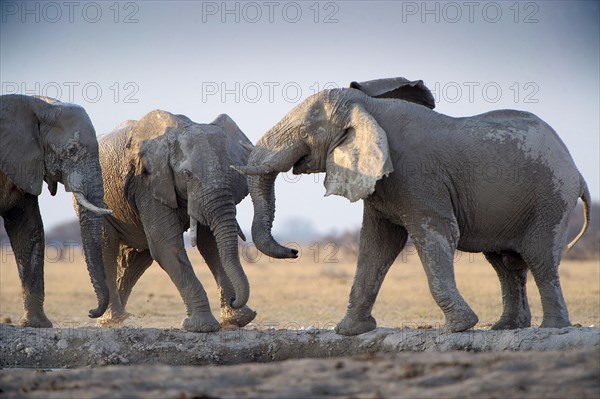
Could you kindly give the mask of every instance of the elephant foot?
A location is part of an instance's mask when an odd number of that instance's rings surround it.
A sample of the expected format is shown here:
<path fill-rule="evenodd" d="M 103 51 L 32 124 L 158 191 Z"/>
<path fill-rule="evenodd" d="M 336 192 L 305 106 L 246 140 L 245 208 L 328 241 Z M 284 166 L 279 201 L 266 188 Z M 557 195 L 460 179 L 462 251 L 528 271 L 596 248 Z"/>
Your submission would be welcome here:
<path fill-rule="evenodd" d="M 121 325 L 125 320 L 131 316 L 131 314 L 124 311 L 118 312 L 108 309 L 101 318 L 97 319 L 97 324 L 98 326 L 107 328 L 114 327 Z"/>
<path fill-rule="evenodd" d="M 506 330 L 523 328 L 527 328 L 531 326 L 531 316 L 513 317 L 506 317 L 502 316 L 491 328 L 493 330 Z"/>
<path fill-rule="evenodd" d="M 22 327 L 45 328 L 52 328 L 52 322 L 48 319 L 44 313 L 38 314 L 25 313 L 21 319 L 20 318 L 19 325 Z"/>
<path fill-rule="evenodd" d="M 228 306 L 221 306 L 221 321 L 220 326 L 224 329 L 230 329 L 239 328 L 244 326 L 251 322 L 256 317 L 257 313 L 246 305 L 239 309 L 234 309 Z"/>
<path fill-rule="evenodd" d="M 448 333 L 461 332 L 469 329 L 476 325 L 479 320 L 476 314 L 469 308 L 459 311 L 455 311 L 449 312 L 445 314 L 446 322 L 441 331 L 443 333 Z"/>
<path fill-rule="evenodd" d="M 206 312 L 200 314 L 194 315 L 183 320 L 181 325 L 184 330 L 195 332 L 215 332 L 220 330 L 220 326 L 219 323 L 210 312 Z"/>
<path fill-rule="evenodd" d="M 559 317 L 544 317 L 541 326 L 540 324 L 540 328 L 560 328 L 572 326 L 569 320 L 565 318 Z"/>
<path fill-rule="evenodd" d="M 364 320 L 357 321 L 352 319 L 346 315 L 343 320 L 339 322 L 335 329 L 336 333 L 343 335 L 349 336 L 358 335 L 375 329 L 377 325 L 376 320 L 371 316 Z"/>

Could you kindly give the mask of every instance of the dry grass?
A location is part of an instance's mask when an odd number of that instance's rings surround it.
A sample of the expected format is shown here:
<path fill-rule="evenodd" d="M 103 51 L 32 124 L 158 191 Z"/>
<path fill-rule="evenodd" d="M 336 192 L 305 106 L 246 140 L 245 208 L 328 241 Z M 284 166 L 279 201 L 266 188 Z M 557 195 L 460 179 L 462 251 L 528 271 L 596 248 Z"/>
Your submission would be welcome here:
<path fill-rule="evenodd" d="M 298 261 L 270 260 L 264 255 L 255 263 L 243 262 L 251 284 L 251 296 L 249 305 L 259 312 L 254 324 L 260 327 L 295 328 L 304 326 L 333 327 L 344 315 L 355 269 L 355 259 L 341 254 L 336 255 L 338 263 L 325 263 L 324 252 L 316 259 L 313 250 L 304 247 L 303 255 Z M 373 311 L 379 326 L 393 327 L 438 325 L 443 323 L 443 316 L 430 295 L 424 271 L 416 255 L 401 255 L 387 275 Z M 95 306 L 95 299 L 82 257 L 76 253 L 73 259 L 46 264 L 46 313 L 57 327 L 93 325 L 93 321 L 87 318 L 87 310 Z M 126 324 L 148 327 L 178 327 L 186 312 L 178 293 L 166 273 L 155 263 L 141 279 L 133 292 L 127 310 L 137 316 L 128 320 Z M 501 297 L 499 283 L 494 271 L 481 255 L 462 254 L 455 267 L 459 290 L 481 319 L 478 327 L 488 327 L 497 320 L 501 312 Z M 570 313 L 571 321 L 585 326 L 600 324 L 600 266 L 597 261 L 576 262 L 564 261 L 560 268 L 562 286 Z M 16 322 L 22 314 L 20 283 L 14 259 L 10 254 L 2 253 L 0 272 L 0 316 Z M 197 274 L 208 293 L 214 313 L 218 317 L 216 286 L 211 274 L 196 250 L 188 250 Z M 541 305 L 537 288 L 531 277 L 527 284 L 534 325 L 541 324 Z"/>

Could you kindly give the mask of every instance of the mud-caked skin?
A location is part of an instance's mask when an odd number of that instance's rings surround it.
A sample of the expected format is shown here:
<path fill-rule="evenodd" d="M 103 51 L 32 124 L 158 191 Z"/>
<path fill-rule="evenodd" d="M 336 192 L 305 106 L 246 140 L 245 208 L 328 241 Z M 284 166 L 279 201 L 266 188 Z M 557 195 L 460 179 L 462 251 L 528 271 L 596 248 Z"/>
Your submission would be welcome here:
<path fill-rule="evenodd" d="M 360 334 L 377 327 L 371 311 L 385 275 L 410 236 L 423 264 L 432 296 L 445 315 L 444 332 L 464 331 L 474 326 L 479 319 L 456 289 L 453 260 L 455 250 L 483 252 L 497 273 L 501 284 L 503 304 L 502 317 L 492 328 L 502 329 L 530 327 L 531 317 L 526 291 L 527 270 L 531 271 L 540 292 L 543 309 L 543 327 L 562 327 L 571 325 L 559 281 L 558 266 L 565 247 L 568 216 L 580 197 L 584 203 L 585 225 L 570 247 L 582 236 L 588 224 L 590 196 L 587 186 L 565 146 L 552 128 L 533 114 L 510 110 L 494 111 L 472 117 L 454 118 L 435 112 L 431 94 L 422 82 L 410 82 L 400 78 L 352 84 L 353 88 L 326 90 L 310 97 L 291 111 L 259 140 L 251 154 L 247 166 L 235 169 L 247 175 L 255 212 L 252 230 L 254 242 L 259 250 L 276 258 L 297 257 L 296 251 L 282 246 L 273 239 L 271 232 L 275 209 L 274 184 L 277 174 L 293 168 L 294 174 L 325 172 L 326 195 L 341 195 L 352 201 L 364 200 L 364 211 L 357 268 L 345 318 L 337 325 L 336 332 L 346 335 Z M 409 84 L 411 89 L 406 93 L 400 88 Z"/>
<path fill-rule="evenodd" d="M 80 106 L 60 102 L 51 98 L 19 95 L 2 95 L 0 101 L 0 211 L 16 260 L 22 285 L 24 312 L 19 324 L 25 327 L 49 327 L 53 326 L 43 310 L 44 296 L 44 232 L 38 201 L 45 180 L 52 195 L 56 193 L 58 183 L 63 184 L 66 191 L 74 193 L 74 206 L 79 218 L 84 252 L 92 283 L 98 299 L 98 308 L 89 311 L 90 317 L 98 317 L 104 313 L 108 304 L 108 296 L 101 253 L 102 217 L 111 211 L 104 209 L 102 177 L 98 156 L 98 145 L 94 128 L 85 110 Z"/>
<path fill-rule="evenodd" d="M 178 290 L 185 304 L 187 316 L 182 322 L 182 329 L 204 333 L 218 331 L 220 327 L 242 327 L 253 320 L 257 314 L 245 305 L 249 295 L 249 284 L 240 263 L 238 251 L 238 227 L 235 207 L 248 193 L 246 179 L 232 170 L 229 165 L 244 165 L 253 145 L 227 115 L 222 115 L 210 124 L 198 124 L 183 116 L 157 110 L 145 115 L 140 121 L 127 121 L 100 140 L 100 158 L 105 180 L 105 201 L 116 211 L 105 221 L 103 253 L 110 296 L 109 310 L 99 323 L 105 326 L 117 326 L 130 315 L 124 310 L 130 294 L 137 281 L 154 260 L 166 271 Z M 192 232 L 193 240 L 215 278 L 219 289 L 221 308 L 221 324 L 212 316 L 206 292 L 194 272 L 184 247 L 183 234 L 189 227 Z"/>

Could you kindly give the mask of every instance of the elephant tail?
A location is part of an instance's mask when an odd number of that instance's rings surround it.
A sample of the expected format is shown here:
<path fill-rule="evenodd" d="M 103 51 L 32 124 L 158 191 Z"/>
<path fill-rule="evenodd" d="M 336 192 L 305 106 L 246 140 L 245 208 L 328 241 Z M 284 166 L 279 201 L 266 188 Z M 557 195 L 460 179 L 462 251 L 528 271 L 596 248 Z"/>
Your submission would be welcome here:
<path fill-rule="evenodd" d="M 582 199 L 583 207 L 584 219 L 584 223 L 582 228 L 578 235 L 567 245 L 567 253 L 583 235 L 587 229 L 589 224 L 590 218 L 590 212 L 591 198 L 588 187 L 582 176 L 581 176 L 581 191 L 580 198 Z"/>

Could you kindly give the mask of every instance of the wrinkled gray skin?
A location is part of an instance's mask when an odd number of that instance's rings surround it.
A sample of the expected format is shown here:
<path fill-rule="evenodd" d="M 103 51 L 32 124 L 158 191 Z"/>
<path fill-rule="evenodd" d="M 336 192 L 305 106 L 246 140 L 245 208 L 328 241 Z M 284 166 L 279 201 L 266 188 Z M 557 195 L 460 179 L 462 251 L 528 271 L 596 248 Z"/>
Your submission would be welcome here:
<path fill-rule="evenodd" d="M 100 317 L 106 309 L 109 300 L 101 251 L 102 229 L 102 215 L 110 212 L 103 208 L 103 196 L 102 175 L 98 158 L 98 145 L 94 128 L 86 112 L 82 107 L 43 97 L 38 98 L 20 95 L 5 95 L 0 97 L 0 212 L 15 255 L 21 281 L 24 312 L 19 324 L 30 327 L 52 327 L 51 323 L 46 316 L 43 308 L 44 296 L 44 233 L 38 202 L 44 180 L 53 196 L 56 192 L 58 182 L 64 184 L 66 191 L 73 192 L 76 199 L 74 205 L 79 218 L 84 252 L 91 280 L 97 296 L 98 308 L 89 311 L 89 317 Z"/>
<path fill-rule="evenodd" d="M 139 121 L 128 121 L 100 140 L 100 157 L 105 179 L 105 202 L 116 211 L 105 222 L 104 254 L 110 297 L 109 309 L 99 324 L 108 325 L 118 324 L 128 316 L 124 308 L 135 283 L 155 259 L 168 274 L 180 293 L 187 310 L 187 318 L 183 320 L 182 327 L 189 331 L 208 332 L 220 330 L 219 322 L 212 315 L 206 293 L 194 272 L 184 247 L 183 234 L 191 225 L 196 232 L 198 249 L 206 261 L 218 284 L 221 304 L 221 325 L 226 326 L 244 326 L 254 318 L 256 313 L 245 305 L 249 296 L 249 284 L 240 263 L 238 251 L 238 226 L 236 220 L 236 205 L 249 193 L 245 178 L 229 168 L 230 164 L 245 165 L 253 145 L 228 115 L 221 115 L 210 124 L 198 124 L 183 116 L 157 110 L 146 115 Z"/>
<path fill-rule="evenodd" d="M 589 192 L 566 147 L 551 127 L 530 113 L 510 110 L 495 111 L 471 117 L 455 118 L 440 114 L 424 106 L 402 100 L 370 97 L 355 88 L 321 91 L 296 107 L 258 141 L 246 167 L 235 168 L 248 175 L 249 187 L 255 210 L 252 232 L 255 245 L 264 253 L 278 258 L 295 257 L 297 251 L 279 245 L 271 235 L 275 207 L 274 184 L 277 174 L 293 167 L 294 174 L 325 172 L 326 195 L 341 195 L 352 201 L 365 200 L 357 269 L 345 318 L 335 327 L 339 334 L 354 335 L 374 329 L 376 325 L 371 310 L 385 275 L 410 235 L 422 261 L 433 297 L 445 315 L 444 332 L 459 332 L 473 327 L 479 320 L 457 290 L 453 267 L 453 251 L 483 252 L 498 274 L 501 284 L 504 311 L 493 329 L 510 329 L 530 326 L 531 316 L 526 294 L 526 272 L 531 270 L 541 295 L 543 310 L 543 327 L 561 327 L 571 325 L 559 282 L 558 267 L 566 242 L 567 217 L 579 198 L 583 198 L 586 211 L 586 228 L 588 217 Z"/>

